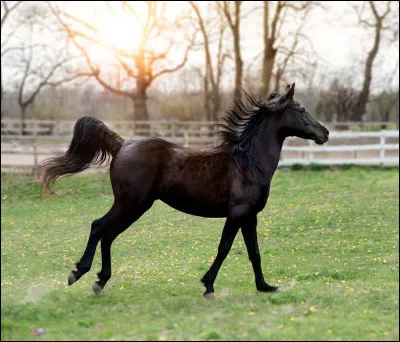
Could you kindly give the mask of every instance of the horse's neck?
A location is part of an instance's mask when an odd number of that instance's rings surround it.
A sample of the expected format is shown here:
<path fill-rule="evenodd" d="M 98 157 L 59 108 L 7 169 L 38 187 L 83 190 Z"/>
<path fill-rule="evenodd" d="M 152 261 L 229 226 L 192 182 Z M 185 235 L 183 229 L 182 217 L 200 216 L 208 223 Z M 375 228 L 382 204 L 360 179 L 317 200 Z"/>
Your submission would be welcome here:
<path fill-rule="evenodd" d="M 282 147 L 284 141 L 284 137 L 280 135 L 277 126 L 272 122 L 266 123 L 260 128 L 255 146 L 261 166 L 263 174 L 263 178 L 266 182 L 270 181 L 278 165 L 280 158 Z"/>

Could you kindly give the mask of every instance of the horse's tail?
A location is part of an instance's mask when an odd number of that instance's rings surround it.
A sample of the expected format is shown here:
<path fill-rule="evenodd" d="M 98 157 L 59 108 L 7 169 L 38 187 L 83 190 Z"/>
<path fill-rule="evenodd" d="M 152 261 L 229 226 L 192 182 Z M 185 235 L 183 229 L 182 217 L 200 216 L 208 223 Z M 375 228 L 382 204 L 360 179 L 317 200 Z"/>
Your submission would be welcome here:
<path fill-rule="evenodd" d="M 88 168 L 91 164 L 100 165 L 106 161 L 107 157 L 114 157 L 122 145 L 124 139 L 110 129 L 101 121 L 92 117 L 84 116 L 77 121 L 74 128 L 73 138 L 68 149 L 65 153 L 57 152 L 55 157 L 49 158 L 43 161 L 40 165 L 44 170 L 43 180 L 41 186 L 41 196 L 47 191 L 51 192 L 50 186 L 61 176 L 65 175 L 78 173 Z"/>

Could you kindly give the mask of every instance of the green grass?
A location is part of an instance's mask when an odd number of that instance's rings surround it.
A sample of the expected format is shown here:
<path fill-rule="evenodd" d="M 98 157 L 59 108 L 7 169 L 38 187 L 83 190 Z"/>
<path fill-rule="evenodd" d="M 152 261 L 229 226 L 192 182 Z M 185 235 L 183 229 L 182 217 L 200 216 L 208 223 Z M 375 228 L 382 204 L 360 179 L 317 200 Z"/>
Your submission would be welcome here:
<path fill-rule="evenodd" d="M 241 234 L 236 239 L 215 283 L 216 300 L 208 300 L 201 297 L 204 289 L 199 281 L 210 265 L 216 253 L 224 220 L 195 217 L 177 211 L 159 202 L 114 242 L 112 250 L 113 276 L 102 294 L 97 296 L 92 293 L 91 286 L 101 265 L 99 247 L 95 257 L 92 270 L 71 287 L 67 287 L 67 276 L 84 251 L 91 222 L 105 214 L 112 203 L 112 193 L 107 173 L 68 177 L 56 184 L 57 196 L 39 201 L 39 183 L 17 173 L 3 173 L 1 189 L 2 206 L 1 255 L 1 298 L 1 340 L 270 340 L 399 340 L 399 257 L 398 252 L 399 216 L 398 169 L 373 169 L 351 168 L 347 170 L 324 170 L 317 172 L 281 170 L 274 176 L 268 205 L 259 215 L 258 235 L 264 273 L 267 282 L 287 290 L 276 294 L 256 293 L 253 273 Z M 39 327 L 46 331 L 40 337 L 34 334 Z"/>

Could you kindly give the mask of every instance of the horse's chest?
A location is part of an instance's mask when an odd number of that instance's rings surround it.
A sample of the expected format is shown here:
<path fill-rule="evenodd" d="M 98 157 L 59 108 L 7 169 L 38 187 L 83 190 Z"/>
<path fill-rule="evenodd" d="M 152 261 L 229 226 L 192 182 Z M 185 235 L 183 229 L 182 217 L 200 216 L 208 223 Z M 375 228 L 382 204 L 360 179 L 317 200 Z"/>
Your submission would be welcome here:
<path fill-rule="evenodd" d="M 240 186 L 233 188 L 233 192 L 230 203 L 231 213 L 232 215 L 237 216 L 247 215 L 249 213 L 257 213 L 261 211 L 266 205 L 269 193 L 269 184 L 265 185 L 255 184 L 254 183 Z"/>

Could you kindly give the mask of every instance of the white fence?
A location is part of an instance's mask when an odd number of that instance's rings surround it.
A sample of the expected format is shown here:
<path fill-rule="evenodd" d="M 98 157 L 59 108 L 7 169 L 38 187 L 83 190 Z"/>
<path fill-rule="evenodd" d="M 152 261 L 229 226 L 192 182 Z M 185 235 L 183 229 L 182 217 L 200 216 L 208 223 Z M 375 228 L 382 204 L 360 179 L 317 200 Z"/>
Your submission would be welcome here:
<path fill-rule="evenodd" d="M 349 140 L 363 138 L 375 138 L 380 143 L 333 145 L 329 143 L 325 145 L 317 145 L 309 140 L 309 146 L 283 146 L 283 152 L 302 152 L 302 158 L 282 158 L 279 165 L 308 164 L 334 164 L 383 165 L 399 165 L 399 143 L 387 143 L 388 138 L 399 138 L 399 131 L 381 131 L 377 132 L 332 132 L 330 135 L 330 142 L 333 139 L 340 141 L 345 139 Z M 344 158 L 343 154 L 347 154 L 351 153 L 350 157 Z M 314 157 L 317 154 L 324 154 L 324 157 Z M 362 152 L 364 157 L 359 158 Z"/>
<path fill-rule="evenodd" d="M 152 136 L 157 135 L 165 137 L 183 137 L 185 132 L 190 136 L 207 136 L 215 133 L 217 121 L 190 121 L 168 120 L 134 121 L 126 121 L 104 121 L 105 124 L 122 136 Z M 29 135 L 52 136 L 58 136 L 71 135 L 75 124 L 77 120 L 25 120 L 23 125 L 20 119 L 1 119 L 1 135 L 16 135 L 21 134 L 23 129 L 24 133 Z M 325 122 L 324 125 L 331 131 L 353 131 L 394 130 L 398 130 L 398 122 Z"/>
<path fill-rule="evenodd" d="M 399 165 L 399 131 L 359 132 L 331 132 L 329 142 L 324 145 L 318 145 L 311 141 L 291 137 L 285 140 L 279 165 L 308 164 L 327 164 L 392 165 Z M 35 168 L 40 161 L 52 154 L 56 150 L 66 150 L 72 136 L 24 136 L 2 135 L 1 164 L 2 168 L 13 167 L 26 167 Z M 165 139 L 187 147 L 202 147 L 214 145 L 216 141 L 215 135 L 202 137 L 189 135 L 186 131 L 182 137 L 170 137 Z"/>

